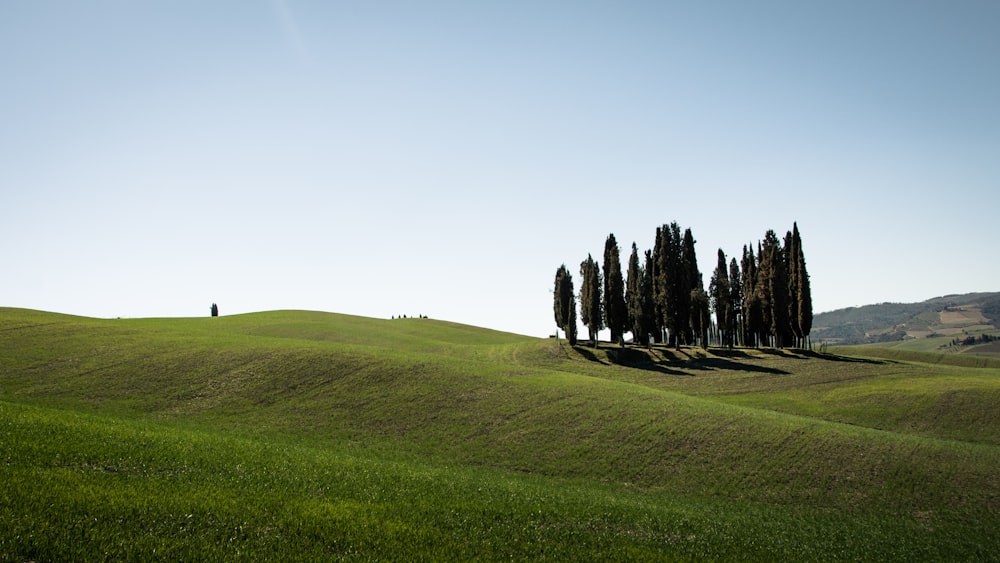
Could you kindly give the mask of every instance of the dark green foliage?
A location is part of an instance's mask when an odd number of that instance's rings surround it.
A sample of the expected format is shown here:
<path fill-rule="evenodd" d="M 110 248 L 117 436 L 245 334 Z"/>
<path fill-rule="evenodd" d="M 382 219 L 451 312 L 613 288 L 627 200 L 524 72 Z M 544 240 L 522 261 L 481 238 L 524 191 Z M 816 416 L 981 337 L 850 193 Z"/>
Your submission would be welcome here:
<path fill-rule="evenodd" d="M 210 312 L 212 317 L 218 317 L 219 315 L 219 311 L 218 307 L 216 303 L 211 304 Z"/>
<path fill-rule="evenodd" d="M 702 276 L 698 268 L 695 247 L 695 242 L 690 228 L 686 228 L 684 234 L 681 245 L 681 265 L 683 273 L 679 295 L 681 300 L 679 304 L 679 314 L 683 317 L 688 318 L 689 322 L 683 331 L 686 343 L 692 344 L 698 336 L 700 327 L 696 328 L 691 320 L 700 315 L 694 308 L 693 297 L 696 291 L 704 292 Z"/>
<path fill-rule="evenodd" d="M 655 343 L 665 342 L 676 348 L 699 341 L 706 345 L 709 333 L 723 346 L 744 346 L 807 347 L 813 319 L 810 284 L 797 222 L 781 241 L 773 230 L 768 230 L 754 253 L 753 245 L 745 245 L 739 264 L 734 256 L 727 266 L 725 253 L 720 249 L 707 293 L 698 266 L 694 238 L 690 228 L 683 229 L 675 221 L 657 228 L 653 248 L 645 252 L 645 264 L 640 264 L 638 250 L 634 242 L 629 262 L 627 284 L 622 281 L 619 249 L 613 234 L 606 239 L 603 272 L 590 256 L 581 265 L 583 284 L 581 291 L 582 318 L 596 346 L 596 333 L 607 326 L 611 332 L 611 340 L 624 345 L 624 332 L 631 330 L 635 343 L 648 344 L 650 334 Z M 716 325 L 704 319 L 705 302 L 709 316 L 714 313 Z"/>
<path fill-rule="evenodd" d="M 711 321 L 710 320 L 709 296 L 703 288 L 698 287 L 690 291 L 690 319 L 689 326 L 694 337 L 691 341 L 692 344 L 699 342 L 703 348 L 708 348 L 708 332 Z"/>
<path fill-rule="evenodd" d="M 654 297 L 655 279 L 655 261 L 651 250 L 645 250 L 644 259 L 642 293 L 643 311 L 643 322 L 642 320 L 643 332 L 647 335 L 646 342 L 648 344 L 648 335 L 652 335 L 656 342 L 660 341 L 662 334 L 662 328 L 660 323 L 656 314 L 656 306 Z"/>
<path fill-rule="evenodd" d="M 786 278 L 787 298 L 789 330 L 794 340 L 791 344 L 799 348 L 802 336 L 798 321 L 800 304 L 798 292 L 798 253 L 792 232 L 788 231 L 785 236 L 783 252 L 786 269 Z"/>
<path fill-rule="evenodd" d="M 811 332 L 813 316 L 810 281 L 804 256 L 800 234 L 796 223 L 793 223 L 793 243 L 795 250 L 795 291 L 798 302 L 797 307 L 797 319 L 794 319 L 798 336 L 804 341 L 809 337 Z M 804 342 L 799 346 L 806 347 Z"/>
<path fill-rule="evenodd" d="M 745 245 L 743 249 L 743 257 L 741 262 L 742 280 L 742 307 L 743 313 L 742 334 L 743 346 L 756 347 L 761 346 L 761 337 L 763 333 L 763 318 L 761 298 L 757 290 L 758 270 L 756 258 L 752 248 Z"/>
<path fill-rule="evenodd" d="M 555 321 L 558 328 L 562 328 L 571 345 L 575 345 L 577 340 L 576 317 L 576 305 L 572 277 L 565 265 L 561 265 L 556 274 L 554 294 L 554 307 Z"/>
<path fill-rule="evenodd" d="M 739 296 L 733 301 L 739 301 L 742 313 L 740 335 L 745 346 L 773 345 L 780 348 L 788 346 L 806 346 L 806 340 L 811 330 L 812 320 L 811 294 L 801 241 L 796 224 L 786 235 L 783 245 L 773 230 L 768 230 L 763 241 L 758 243 L 756 258 L 751 247 L 743 246 L 742 275 L 734 263 L 730 266 L 736 277 L 741 275 Z"/>
<path fill-rule="evenodd" d="M 625 298 L 628 312 L 628 328 L 632 333 L 634 343 L 648 345 L 649 341 L 651 312 L 650 307 L 652 302 L 650 287 L 648 283 L 649 278 L 644 265 L 640 264 L 637 246 L 633 243 L 628 267 Z M 646 264 L 651 258 L 647 250 Z"/>
<path fill-rule="evenodd" d="M 657 321 L 668 331 L 670 344 L 677 347 L 684 343 L 694 342 L 696 331 L 692 323 L 692 292 L 698 289 L 704 291 L 701 275 L 698 269 L 693 236 L 690 229 L 686 229 L 682 236 L 679 224 L 674 222 L 657 229 L 657 238 L 653 253 L 654 275 L 654 288 L 653 295 Z"/>
<path fill-rule="evenodd" d="M 729 275 L 727 268 L 726 257 L 722 249 L 718 250 L 718 263 L 710 281 L 709 294 L 719 332 L 722 345 L 730 347 L 733 345 L 731 328 L 732 324 L 733 310 L 731 298 L 731 289 Z"/>
<path fill-rule="evenodd" d="M 623 334 L 627 328 L 628 314 L 625 299 L 625 291 L 620 262 L 620 252 L 614 235 L 610 234 L 606 240 L 604 254 L 603 277 L 603 307 L 605 326 L 610 330 L 611 341 L 624 345 Z"/>
<path fill-rule="evenodd" d="M 760 271 L 763 275 L 767 296 L 767 303 L 769 307 L 770 334 L 776 347 L 781 348 L 791 344 L 789 317 L 788 294 L 788 281 L 784 250 L 774 230 L 767 230 L 763 244 Z"/>
<path fill-rule="evenodd" d="M 735 257 L 730 259 L 729 269 L 730 299 L 731 316 L 729 322 L 730 345 L 738 344 L 740 324 L 740 320 L 742 316 L 742 299 L 741 286 L 742 282 L 740 269 Z"/>
<path fill-rule="evenodd" d="M 658 253 L 658 271 L 659 287 L 656 297 L 663 327 L 668 331 L 670 344 L 679 348 L 684 333 L 689 327 L 690 292 L 682 259 L 682 239 L 679 225 L 674 222 L 661 228 L 657 243 Z"/>
<path fill-rule="evenodd" d="M 662 239 L 665 227 L 657 227 L 652 251 L 648 258 L 652 259 L 647 261 L 647 269 L 650 273 L 652 283 L 654 331 L 653 336 L 654 342 L 659 343 L 663 341 L 666 329 L 666 312 L 665 308 L 666 298 L 665 278 L 662 271 L 664 261 Z"/>
<path fill-rule="evenodd" d="M 581 263 L 581 272 L 582 281 L 580 298 L 581 312 L 581 319 L 588 329 L 591 342 L 596 348 L 599 331 L 603 328 L 600 269 L 597 264 L 589 253 L 587 259 Z"/>
<path fill-rule="evenodd" d="M 758 241 L 757 250 L 757 280 L 755 284 L 755 291 L 760 309 L 760 320 L 758 340 L 759 345 L 770 346 L 772 342 L 771 331 L 773 326 L 772 319 L 773 310 L 770 278 L 772 274 L 770 259 L 770 252 L 765 253 L 760 241 Z"/>

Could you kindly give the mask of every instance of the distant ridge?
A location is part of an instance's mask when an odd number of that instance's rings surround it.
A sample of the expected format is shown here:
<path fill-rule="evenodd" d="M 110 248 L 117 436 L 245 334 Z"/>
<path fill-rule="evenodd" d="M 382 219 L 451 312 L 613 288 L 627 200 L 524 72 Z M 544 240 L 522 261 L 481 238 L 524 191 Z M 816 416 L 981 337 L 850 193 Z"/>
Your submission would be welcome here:
<path fill-rule="evenodd" d="M 946 345 L 954 340 L 1000 332 L 1000 292 L 985 292 L 940 296 L 917 303 L 883 303 L 841 309 L 816 315 L 813 324 L 813 341 L 821 344 L 848 345 L 901 342 L 918 339 L 937 339 Z"/>

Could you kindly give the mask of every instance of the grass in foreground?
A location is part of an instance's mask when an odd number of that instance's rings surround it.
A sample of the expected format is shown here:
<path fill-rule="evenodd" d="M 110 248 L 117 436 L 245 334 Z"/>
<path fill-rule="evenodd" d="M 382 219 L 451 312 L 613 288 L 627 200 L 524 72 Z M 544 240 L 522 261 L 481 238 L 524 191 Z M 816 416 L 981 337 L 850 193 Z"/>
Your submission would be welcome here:
<path fill-rule="evenodd" d="M 997 370 L 899 361 L 865 361 L 785 352 L 666 350 L 625 358 L 616 349 L 574 350 L 554 343 L 433 321 L 386 321 L 302 312 L 281 312 L 220 318 L 104 321 L 6 309 L 0 312 L 0 474 L 0 559 L 410 559 L 798 559 L 984 560 L 999 552 Z"/>
<path fill-rule="evenodd" d="M 2 473 L 5 484 L 0 511 L 0 556 L 7 560 L 271 560 L 394 559 L 422 560 L 503 559 L 596 560 L 706 559 L 949 559 L 958 554 L 974 558 L 991 556 L 989 538 L 946 526 L 931 526 L 921 514 L 899 518 L 863 512 L 849 518 L 817 507 L 766 504 L 730 499 L 667 495 L 586 481 L 521 475 L 489 469 L 448 466 L 413 460 L 374 457 L 363 452 L 305 446 L 295 442 L 233 435 L 0 403 L 4 448 Z"/>

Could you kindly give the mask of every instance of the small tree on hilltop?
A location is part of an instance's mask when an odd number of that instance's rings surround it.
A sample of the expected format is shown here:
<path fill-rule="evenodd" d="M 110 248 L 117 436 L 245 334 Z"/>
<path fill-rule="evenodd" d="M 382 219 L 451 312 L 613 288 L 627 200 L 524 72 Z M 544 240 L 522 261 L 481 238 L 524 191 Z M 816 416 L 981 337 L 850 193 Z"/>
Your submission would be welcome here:
<path fill-rule="evenodd" d="M 210 311 L 211 311 L 211 316 L 214 317 L 218 317 L 219 315 L 219 311 L 218 307 L 216 303 L 212 303 Z"/>

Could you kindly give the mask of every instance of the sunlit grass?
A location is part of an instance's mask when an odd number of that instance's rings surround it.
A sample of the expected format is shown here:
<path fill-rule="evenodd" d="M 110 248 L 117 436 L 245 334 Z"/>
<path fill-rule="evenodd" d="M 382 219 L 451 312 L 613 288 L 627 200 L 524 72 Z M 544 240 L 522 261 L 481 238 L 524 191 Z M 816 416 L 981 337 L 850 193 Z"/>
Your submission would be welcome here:
<path fill-rule="evenodd" d="M 1000 551 L 998 501 L 997 370 L 899 361 L 865 361 L 792 352 L 654 350 L 642 369 L 613 364 L 622 358 L 611 347 L 594 350 L 423 319 L 388 321 L 316 313 L 284 312 L 201 319 L 97 320 L 2 309 L 0 320 L 0 473 L 0 560 L 181 559 L 510 559 L 803 559 L 982 560 Z"/>

